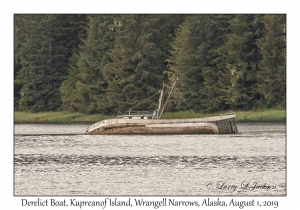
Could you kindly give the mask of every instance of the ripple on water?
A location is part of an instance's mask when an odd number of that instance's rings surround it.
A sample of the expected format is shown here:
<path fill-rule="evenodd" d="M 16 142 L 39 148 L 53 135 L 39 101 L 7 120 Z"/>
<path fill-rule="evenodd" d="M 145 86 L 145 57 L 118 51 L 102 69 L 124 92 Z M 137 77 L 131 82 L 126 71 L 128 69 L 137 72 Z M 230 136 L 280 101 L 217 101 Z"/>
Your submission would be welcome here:
<path fill-rule="evenodd" d="M 232 157 L 228 156 L 211 156 L 207 157 L 187 156 L 163 156 L 141 157 L 118 156 L 114 157 L 93 155 L 53 155 L 33 154 L 31 155 L 15 155 L 14 162 L 15 166 L 22 166 L 34 164 L 37 165 L 49 165 L 53 164 L 62 165 L 66 164 L 71 165 L 81 165 L 83 166 L 88 165 L 121 166 L 133 166 L 137 165 L 150 166 L 160 166 L 169 165 L 171 166 L 178 165 L 201 169 L 202 168 L 218 167 L 225 168 L 248 168 L 252 170 L 268 170 L 272 169 L 277 170 L 285 170 L 286 156 L 281 156 L 277 157 L 273 156 Z"/>

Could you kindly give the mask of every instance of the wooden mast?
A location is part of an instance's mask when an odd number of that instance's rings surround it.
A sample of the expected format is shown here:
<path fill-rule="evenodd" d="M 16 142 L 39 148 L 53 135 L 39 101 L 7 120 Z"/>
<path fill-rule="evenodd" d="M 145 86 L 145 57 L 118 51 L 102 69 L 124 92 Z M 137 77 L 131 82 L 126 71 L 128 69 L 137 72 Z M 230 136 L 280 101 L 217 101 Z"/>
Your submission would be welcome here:
<path fill-rule="evenodd" d="M 163 89 L 161 89 L 159 101 L 158 105 L 158 109 L 156 111 L 156 118 L 159 119 L 159 115 L 161 107 L 163 95 L 164 87 L 164 82 L 162 88 Z"/>
<path fill-rule="evenodd" d="M 178 80 L 178 77 L 177 77 L 172 87 L 167 99 L 166 102 L 165 102 L 163 107 L 160 113 L 159 118 L 160 119 L 162 115 L 168 101 L 171 95 L 176 84 Z"/>

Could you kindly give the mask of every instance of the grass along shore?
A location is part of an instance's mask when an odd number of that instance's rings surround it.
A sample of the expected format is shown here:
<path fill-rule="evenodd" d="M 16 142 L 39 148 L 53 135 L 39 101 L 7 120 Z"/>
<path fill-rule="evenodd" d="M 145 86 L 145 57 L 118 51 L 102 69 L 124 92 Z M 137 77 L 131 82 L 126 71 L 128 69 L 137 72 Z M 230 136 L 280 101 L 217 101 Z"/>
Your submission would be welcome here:
<path fill-rule="evenodd" d="M 44 112 L 38 113 L 20 112 L 16 111 L 14 114 L 14 123 L 20 124 L 39 123 L 94 123 L 98 121 L 110 118 L 114 118 L 115 116 L 102 115 L 102 114 L 87 115 L 82 113 L 54 112 Z M 286 122 L 286 110 L 266 110 L 262 111 L 236 111 L 236 121 L 239 122 Z M 195 116 L 189 111 L 184 111 L 180 112 L 168 112 L 163 114 L 162 118 L 165 119 L 193 118 Z M 220 115 L 222 112 L 217 112 L 208 114 L 200 113 L 195 113 L 196 117 L 206 117 Z"/>

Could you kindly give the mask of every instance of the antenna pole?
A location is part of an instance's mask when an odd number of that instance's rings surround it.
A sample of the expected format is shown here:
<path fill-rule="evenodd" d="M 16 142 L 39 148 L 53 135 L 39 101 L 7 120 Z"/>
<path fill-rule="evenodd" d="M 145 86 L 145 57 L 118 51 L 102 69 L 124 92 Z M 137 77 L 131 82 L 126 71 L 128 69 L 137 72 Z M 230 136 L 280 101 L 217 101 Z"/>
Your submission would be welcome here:
<path fill-rule="evenodd" d="M 160 113 L 159 118 L 160 119 L 162 115 L 168 101 L 171 95 L 176 84 L 178 80 L 178 76 L 175 81 L 169 94 L 167 100 L 166 98 L 166 102 L 165 102 L 163 107 Z"/>

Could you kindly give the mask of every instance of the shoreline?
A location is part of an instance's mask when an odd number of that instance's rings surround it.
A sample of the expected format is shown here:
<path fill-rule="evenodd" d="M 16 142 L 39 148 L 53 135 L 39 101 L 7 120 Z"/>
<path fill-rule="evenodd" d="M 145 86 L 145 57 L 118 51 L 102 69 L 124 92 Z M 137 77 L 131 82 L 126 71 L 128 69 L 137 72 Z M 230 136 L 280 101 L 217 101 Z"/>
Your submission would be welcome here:
<path fill-rule="evenodd" d="M 22 112 L 14 111 L 14 124 L 35 124 L 39 123 L 68 124 L 92 124 L 101 120 L 112 118 L 114 118 L 117 116 L 112 116 L 100 114 L 89 115 L 77 112 L 73 113 L 63 112 L 46 112 L 36 113 Z M 278 122 L 285 123 L 286 121 L 286 110 L 279 110 L 269 109 L 271 110 L 255 111 L 236 111 L 236 122 L 252 122 L 263 123 L 267 122 L 274 123 Z M 163 115 L 163 119 L 174 119 L 191 118 L 195 118 L 190 111 L 183 111 L 181 112 L 168 112 Z M 217 112 L 208 114 L 200 113 L 195 113 L 197 118 L 213 116 L 219 115 L 227 112 Z"/>

